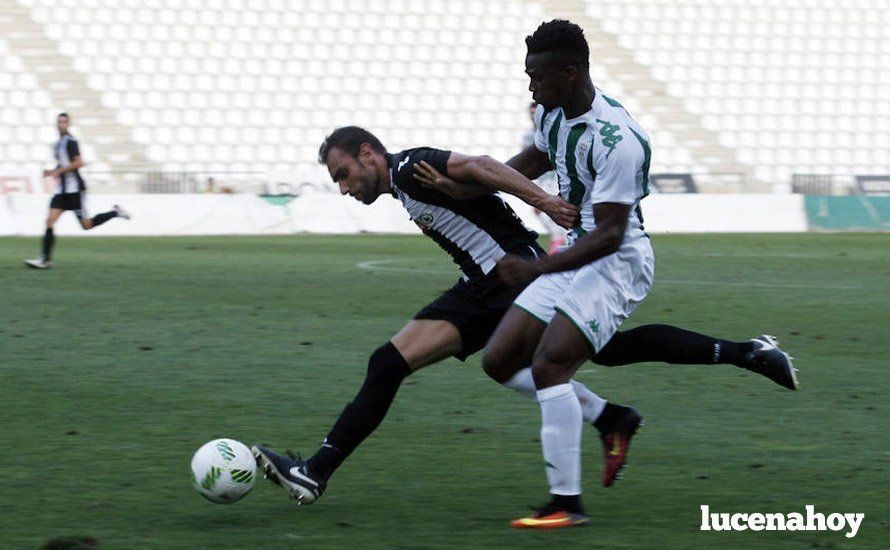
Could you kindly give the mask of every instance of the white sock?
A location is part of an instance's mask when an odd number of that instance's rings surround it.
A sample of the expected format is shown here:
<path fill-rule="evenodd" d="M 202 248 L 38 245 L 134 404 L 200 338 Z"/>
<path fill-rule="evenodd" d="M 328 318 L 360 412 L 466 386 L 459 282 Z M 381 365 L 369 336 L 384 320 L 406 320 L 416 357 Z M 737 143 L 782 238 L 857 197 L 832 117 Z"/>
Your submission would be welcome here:
<path fill-rule="evenodd" d="M 527 367 L 519 371 L 512 377 L 501 385 L 513 390 L 535 401 L 537 390 L 533 379 L 531 367 Z"/>
<path fill-rule="evenodd" d="M 607 401 L 592 391 L 583 384 L 574 380 L 569 380 L 580 404 L 584 421 L 591 424 L 601 415 L 607 403 Z"/>
<path fill-rule="evenodd" d="M 607 402 L 607 401 L 593 392 L 583 384 L 574 380 L 571 380 L 572 387 L 580 403 L 584 421 L 591 424 L 600 416 Z M 520 393 L 531 399 L 535 400 L 537 390 L 534 383 L 531 368 L 526 368 L 519 371 L 502 385 Z"/>
<path fill-rule="evenodd" d="M 542 419 L 541 440 L 545 462 L 545 470 L 552 495 L 577 495 L 581 494 L 580 481 L 580 470 L 581 454 L 580 445 L 583 422 L 580 404 L 570 383 L 564 383 L 537 391 L 537 400 L 541 407 Z"/>

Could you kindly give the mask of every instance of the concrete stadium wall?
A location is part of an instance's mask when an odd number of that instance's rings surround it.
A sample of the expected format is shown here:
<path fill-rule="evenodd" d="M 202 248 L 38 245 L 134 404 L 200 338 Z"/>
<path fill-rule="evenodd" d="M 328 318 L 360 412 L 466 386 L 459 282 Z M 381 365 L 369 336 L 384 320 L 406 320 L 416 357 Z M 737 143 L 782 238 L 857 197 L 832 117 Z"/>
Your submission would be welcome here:
<path fill-rule="evenodd" d="M 164 195 L 160 194 L 110 195 L 99 194 L 89 195 L 87 201 L 88 212 L 92 215 L 120 204 L 133 214 L 131 221 L 113 220 L 89 232 L 82 231 L 72 214 L 65 214 L 56 226 L 58 235 L 108 236 L 189 235 L 229 235 L 320 233 L 420 233 L 397 200 L 383 196 L 372 205 L 366 206 L 350 198 L 328 193 L 310 193 L 296 198 L 232 194 Z M 642 201 L 646 230 L 651 233 L 688 232 L 801 232 L 809 229 L 804 197 L 799 195 L 653 195 Z M 46 194 L 9 193 L 0 195 L 0 235 L 38 236 L 42 234 L 49 198 Z M 512 197 L 507 198 L 530 228 L 540 232 L 544 230 L 531 208 Z"/>

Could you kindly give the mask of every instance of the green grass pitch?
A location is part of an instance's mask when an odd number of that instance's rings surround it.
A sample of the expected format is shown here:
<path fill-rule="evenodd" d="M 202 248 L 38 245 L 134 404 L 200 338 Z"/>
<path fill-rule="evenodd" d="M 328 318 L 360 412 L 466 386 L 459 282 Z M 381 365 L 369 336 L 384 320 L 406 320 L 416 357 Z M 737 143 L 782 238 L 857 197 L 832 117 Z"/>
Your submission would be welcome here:
<path fill-rule="evenodd" d="M 609 490 L 599 486 L 600 447 L 592 427 L 584 432 L 585 503 L 593 519 L 587 528 L 548 533 L 511 531 L 508 520 L 547 500 L 536 405 L 486 379 L 475 356 L 465 364 L 451 359 L 408 378 L 382 427 L 345 463 L 318 504 L 298 510 L 280 490 L 263 481 L 242 501 L 227 507 L 206 502 L 190 487 L 190 456 L 204 441 L 223 436 L 311 453 L 362 381 L 368 355 L 458 277 L 455 268 L 435 245 L 422 237 L 338 236 L 195 238 L 61 238 L 57 245 L 55 270 L 28 271 L 21 262 L 39 249 L 39 239 L 0 238 L 0 548 L 34 548 L 57 536 L 89 535 L 106 548 L 425 548 L 566 547 L 589 548 L 890 548 L 890 442 L 888 416 L 890 315 L 890 238 L 886 234 L 806 235 L 654 235 L 658 271 L 652 292 L 625 326 L 662 322 L 739 340 L 766 333 L 776 334 L 801 367 L 801 391 L 791 393 L 754 374 L 731 367 L 645 364 L 607 370 L 587 363 L 576 377 L 607 398 L 638 405 L 648 422 L 635 441 L 625 480 Z M 865 520 L 855 540 L 834 532 L 699 532 L 701 504 L 723 512 L 801 512 L 808 503 L 821 512 L 865 512 Z"/>

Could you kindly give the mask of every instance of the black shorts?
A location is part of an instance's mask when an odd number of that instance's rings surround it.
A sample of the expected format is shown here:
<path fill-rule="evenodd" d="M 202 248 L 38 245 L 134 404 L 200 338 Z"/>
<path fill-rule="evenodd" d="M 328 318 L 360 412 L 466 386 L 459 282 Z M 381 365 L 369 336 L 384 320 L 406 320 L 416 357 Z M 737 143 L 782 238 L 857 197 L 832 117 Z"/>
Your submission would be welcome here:
<path fill-rule="evenodd" d="M 86 214 L 84 206 L 84 192 L 80 192 L 76 193 L 67 193 L 55 194 L 52 198 L 50 204 L 50 208 L 55 209 L 74 211 L 75 215 L 79 218 L 83 218 Z"/>
<path fill-rule="evenodd" d="M 467 281 L 462 279 L 415 315 L 414 319 L 445 320 L 456 326 L 462 338 L 462 350 L 454 355 L 462 361 L 484 347 L 500 321 L 515 299 L 525 288 L 508 286 L 499 279 L 496 268 L 488 274 L 475 280 Z M 511 252 L 531 259 L 547 255 L 538 245 L 534 243 L 534 250 L 529 249 Z"/>

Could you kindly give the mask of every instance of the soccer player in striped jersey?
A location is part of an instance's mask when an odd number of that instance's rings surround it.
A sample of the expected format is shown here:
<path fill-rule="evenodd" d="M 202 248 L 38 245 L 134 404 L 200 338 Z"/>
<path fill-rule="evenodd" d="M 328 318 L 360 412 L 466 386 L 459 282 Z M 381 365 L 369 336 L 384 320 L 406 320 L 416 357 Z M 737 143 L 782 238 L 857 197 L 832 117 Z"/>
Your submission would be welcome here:
<path fill-rule="evenodd" d="M 60 136 L 53 148 L 57 164 L 54 169 L 44 171 L 43 176 L 55 178 L 57 182 L 56 191 L 50 202 L 50 208 L 46 223 L 46 228 L 42 243 L 42 252 L 39 257 L 24 261 L 28 267 L 36 269 L 48 269 L 52 267 L 51 255 L 55 240 L 53 227 L 63 212 L 69 209 L 75 213 L 83 229 L 88 230 L 98 226 L 115 217 L 129 219 L 131 215 L 116 204 L 112 210 L 88 218 L 86 211 L 86 185 L 79 171 L 83 164 L 77 140 L 69 132 L 70 116 L 66 113 L 60 113 L 57 118 L 57 128 Z"/>
<path fill-rule="evenodd" d="M 385 194 L 398 198 L 420 229 L 450 255 L 462 273 L 458 282 L 409 321 L 393 338 L 370 356 L 366 380 L 353 401 L 346 406 L 317 453 L 306 462 L 283 456 L 259 445 L 253 451 L 269 478 L 286 487 L 299 504 L 308 504 L 320 497 L 334 471 L 382 421 L 403 379 L 416 370 L 453 356 L 463 360 L 482 348 L 519 291 L 502 283 L 495 273 L 497 261 L 509 253 L 532 259 L 545 254 L 536 241 L 537 234 L 526 229 L 511 207 L 491 190 L 502 188 L 541 210 L 566 227 L 574 226 L 579 210 L 556 195 L 550 195 L 511 168 L 484 156 L 472 156 L 429 148 L 417 148 L 390 155 L 377 137 L 364 129 L 352 126 L 335 130 L 320 147 L 319 158 L 343 193 L 369 205 Z M 415 165 L 425 162 L 453 178 L 473 182 L 486 191 L 466 201 L 423 186 L 415 176 Z M 579 384 L 579 393 L 587 390 Z"/>
<path fill-rule="evenodd" d="M 457 284 L 423 309 L 390 340 L 371 355 L 365 381 L 352 402 L 347 405 L 315 455 L 305 461 L 281 455 L 265 447 L 254 446 L 254 454 L 269 478 L 285 487 L 300 504 L 310 504 L 321 496 L 331 475 L 383 419 L 404 378 L 419 369 L 452 356 L 462 360 L 481 349 L 522 288 L 505 285 L 497 276 L 497 261 L 510 254 L 529 259 L 545 256 L 533 232 L 528 231 L 494 189 L 509 192 L 547 213 L 565 227 L 576 225 L 577 209 L 556 196 L 549 195 L 517 172 L 487 157 L 477 157 L 429 148 L 415 148 L 391 155 L 374 135 L 358 127 L 342 127 L 331 134 L 321 147 L 319 157 L 342 192 L 368 205 L 386 193 L 400 200 L 414 222 L 454 259 L 462 274 Z M 641 361 L 718 362 L 710 357 L 720 345 L 726 350 L 722 360 L 744 353 L 746 343 L 734 343 L 688 333 L 699 339 L 684 342 L 694 348 L 670 352 L 659 345 L 664 329 L 682 330 L 655 325 L 635 328 L 627 339 L 619 332 L 595 359 L 601 364 L 618 365 Z M 487 371 L 496 381 L 532 399 L 535 391 L 527 361 L 520 372 Z M 432 170 L 460 181 L 460 185 L 452 185 L 448 194 L 424 184 Z M 572 381 L 579 400 L 598 408 L 604 401 L 580 383 Z M 597 419 L 598 414 L 585 418 L 593 425 Z"/>
<path fill-rule="evenodd" d="M 507 163 L 531 179 L 552 168 L 557 172 L 561 197 L 581 208 L 581 217 L 568 236 L 569 247 L 558 255 L 532 259 L 510 254 L 498 261 L 498 274 L 504 282 L 524 289 L 504 317 L 486 347 L 483 362 L 487 372 L 514 372 L 531 362 L 531 374 L 542 415 L 541 439 L 551 500 L 534 513 L 511 523 L 516 528 L 559 528 L 585 524 L 588 520 L 580 501 L 580 446 L 582 426 L 592 417 L 601 434 L 606 458 L 602 484 L 609 486 L 625 462 L 628 446 L 642 419 L 634 409 L 596 400 L 581 401 L 571 376 L 584 361 L 597 358 L 616 341 L 619 327 L 648 293 L 654 279 L 654 254 L 648 237 L 644 232 L 640 202 L 648 193 L 648 175 L 651 153 L 647 134 L 619 103 L 594 86 L 589 75 L 589 49 L 581 27 L 563 19 L 543 23 L 526 41 L 528 50 L 525 63 L 533 99 L 537 102 L 535 143 Z M 760 373 L 791 390 L 798 386 L 792 362 L 771 337 L 761 336 L 742 345 L 715 341 L 715 360 L 702 362 L 730 362 Z M 641 339 L 640 353 L 671 356 L 668 362 L 684 363 L 681 350 L 708 350 L 703 336 L 670 327 L 654 328 L 650 342 Z M 734 356 L 730 361 L 720 355 L 725 351 Z"/>

